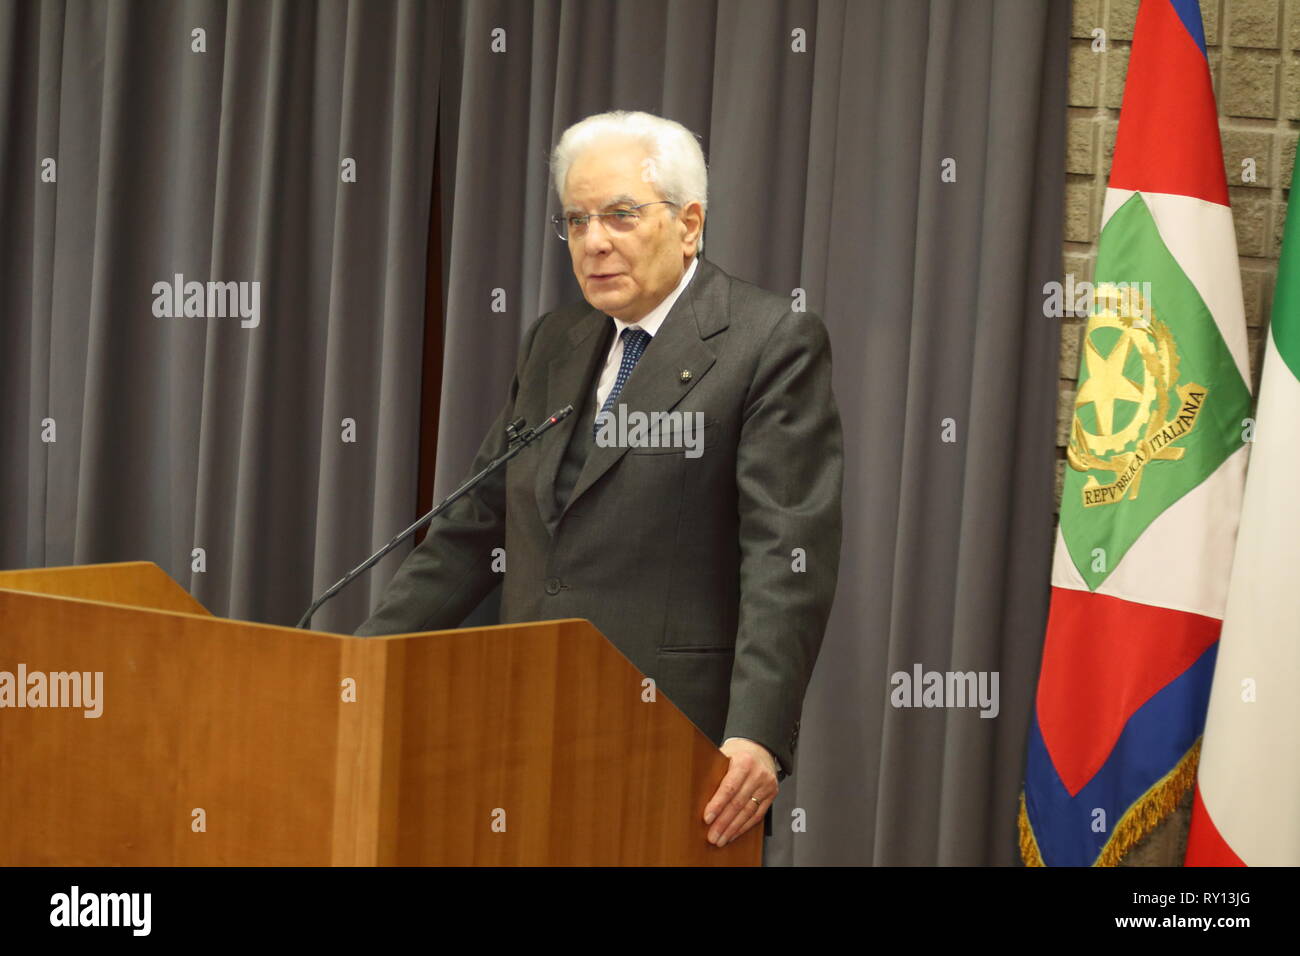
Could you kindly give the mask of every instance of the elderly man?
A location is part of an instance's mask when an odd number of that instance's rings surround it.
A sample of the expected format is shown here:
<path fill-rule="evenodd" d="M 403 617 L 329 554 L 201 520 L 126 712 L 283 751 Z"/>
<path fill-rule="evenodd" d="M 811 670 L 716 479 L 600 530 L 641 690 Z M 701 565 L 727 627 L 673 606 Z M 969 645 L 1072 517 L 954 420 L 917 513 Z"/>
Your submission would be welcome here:
<path fill-rule="evenodd" d="M 491 566 L 493 550 L 504 546 L 508 558 L 500 610 L 505 623 L 581 616 L 593 623 L 730 757 L 730 767 L 704 811 L 706 839 L 721 847 L 764 818 L 793 759 L 803 697 L 819 649 L 835 589 L 841 537 L 842 436 L 832 388 L 827 332 L 816 315 L 791 309 L 789 300 L 734 278 L 701 257 L 708 174 L 699 144 L 683 125 L 644 113 L 613 112 L 589 117 L 566 130 L 552 156 L 552 178 L 564 212 L 554 219 L 586 301 L 542 315 L 525 334 L 509 399 L 481 446 L 473 472 L 506 448 L 505 424 L 520 416 L 534 425 L 566 402 L 581 410 L 434 521 L 424 542 L 409 555 L 358 635 L 456 627 L 499 581 Z M 602 421 L 680 411 L 666 440 L 635 441 Z"/>

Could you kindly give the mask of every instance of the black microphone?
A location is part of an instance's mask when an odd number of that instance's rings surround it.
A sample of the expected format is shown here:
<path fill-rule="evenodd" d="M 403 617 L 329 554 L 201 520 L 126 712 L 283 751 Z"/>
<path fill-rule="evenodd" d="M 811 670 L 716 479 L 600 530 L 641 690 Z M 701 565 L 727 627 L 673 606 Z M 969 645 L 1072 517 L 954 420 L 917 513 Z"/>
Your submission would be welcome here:
<path fill-rule="evenodd" d="M 395 547 L 430 521 L 454 502 L 472 490 L 487 476 L 502 466 L 526 447 L 556 424 L 574 412 L 573 405 L 567 405 L 543 421 L 538 427 L 524 430 L 525 420 L 519 417 L 507 425 L 508 449 L 460 486 L 438 505 L 403 531 L 337 582 L 312 603 L 297 624 L 298 629 L 307 627 L 313 614 L 327 601 L 338 593 L 353 580 L 380 560 Z"/>

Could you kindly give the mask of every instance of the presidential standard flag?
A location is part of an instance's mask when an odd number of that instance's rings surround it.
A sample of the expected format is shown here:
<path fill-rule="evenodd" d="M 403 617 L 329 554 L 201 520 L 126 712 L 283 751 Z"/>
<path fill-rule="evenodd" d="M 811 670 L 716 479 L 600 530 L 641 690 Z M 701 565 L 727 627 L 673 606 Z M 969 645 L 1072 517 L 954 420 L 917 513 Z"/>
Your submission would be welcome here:
<path fill-rule="evenodd" d="M 1142 0 L 1137 20 L 1101 230 L 1089 318 L 1086 326 L 1053 568 L 1049 618 L 1029 743 L 1020 819 L 1021 856 L 1030 865 L 1112 865 L 1172 810 L 1194 779 L 1227 591 L 1244 476 L 1250 403 L 1245 324 L 1236 246 L 1202 26 L 1196 0 Z"/>
<path fill-rule="evenodd" d="M 1185 864 L 1189 865 L 1300 866 L 1300 500 L 1300 296 L 1300 210 L 1293 201 L 1289 210 L 1264 361 L 1238 539 L 1208 714 Z"/>

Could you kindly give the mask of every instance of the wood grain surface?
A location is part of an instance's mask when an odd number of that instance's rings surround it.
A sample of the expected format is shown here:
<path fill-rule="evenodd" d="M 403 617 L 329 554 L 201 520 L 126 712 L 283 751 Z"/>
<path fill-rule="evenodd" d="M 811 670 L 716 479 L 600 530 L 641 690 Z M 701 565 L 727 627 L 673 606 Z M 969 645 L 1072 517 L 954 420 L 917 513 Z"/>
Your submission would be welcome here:
<path fill-rule="evenodd" d="M 574 620 L 375 638 L 327 634 L 214 618 L 153 564 L 130 564 L 0 573 L 0 671 L 102 673 L 103 713 L 92 719 L 76 708 L 5 707 L 0 718 L 0 865 L 759 865 L 762 826 L 720 850 L 707 843 L 702 809 L 726 770 L 726 757 L 661 694 L 648 701 L 641 675 L 588 621 Z"/>

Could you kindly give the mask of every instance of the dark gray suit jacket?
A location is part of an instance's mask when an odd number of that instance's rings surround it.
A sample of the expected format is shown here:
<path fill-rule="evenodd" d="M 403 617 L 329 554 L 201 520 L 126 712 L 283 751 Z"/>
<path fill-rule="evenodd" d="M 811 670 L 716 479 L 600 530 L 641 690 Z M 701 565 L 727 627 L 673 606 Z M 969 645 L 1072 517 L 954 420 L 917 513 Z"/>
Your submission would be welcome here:
<path fill-rule="evenodd" d="M 681 448 L 578 447 L 592 429 L 592 392 L 612 336 L 612 319 L 583 302 L 549 312 L 526 332 L 508 401 L 482 443 L 471 474 L 505 449 L 504 425 L 520 415 L 532 426 L 569 402 L 578 410 L 437 519 L 389 584 L 377 608 L 357 633 L 371 635 L 457 627 L 502 578 L 492 570 L 493 548 L 505 547 L 502 623 L 586 617 L 715 743 L 733 736 L 755 739 L 775 754 L 785 772 L 792 767 L 803 697 L 821 643 L 836 585 L 841 540 L 842 434 L 831 386 L 831 357 L 826 329 L 815 314 L 791 311 L 788 299 L 738 280 L 704 259 L 650 343 L 617 400 L 630 410 L 704 412 L 703 455 L 688 459 Z M 557 502 L 556 483 L 565 465 L 572 492 Z"/>

